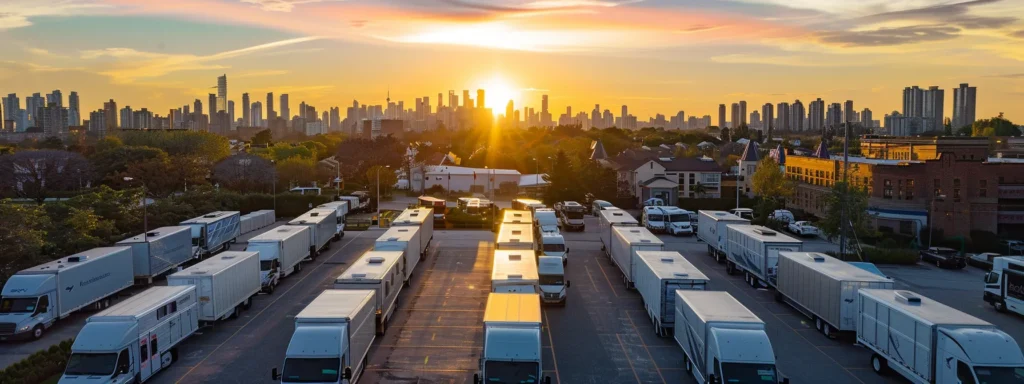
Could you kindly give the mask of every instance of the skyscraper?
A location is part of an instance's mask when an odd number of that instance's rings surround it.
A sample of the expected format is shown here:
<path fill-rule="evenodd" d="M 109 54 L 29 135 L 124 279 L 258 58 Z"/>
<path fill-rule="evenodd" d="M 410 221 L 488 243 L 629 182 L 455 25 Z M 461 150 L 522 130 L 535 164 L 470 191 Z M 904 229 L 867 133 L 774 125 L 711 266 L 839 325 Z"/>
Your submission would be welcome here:
<path fill-rule="evenodd" d="M 209 121 L 212 129 L 214 128 L 213 125 L 216 125 L 217 119 L 217 113 L 219 112 L 216 107 L 218 102 L 217 95 L 212 93 L 208 95 Z"/>
<path fill-rule="evenodd" d="M 923 117 L 923 91 L 917 86 L 910 87 L 906 87 L 903 91 L 903 116 L 908 117 Z"/>
<path fill-rule="evenodd" d="M 89 113 L 89 122 L 88 131 L 100 138 L 104 137 L 108 128 L 107 115 L 105 108 Z"/>
<path fill-rule="evenodd" d="M 485 97 L 485 90 L 483 89 L 478 89 L 477 92 L 477 99 L 476 104 L 477 108 L 486 108 Z"/>
<path fill-rule="evenodd" d="M 263 127 L 263 110 L 262 103 L 258 101 L 251 103 L 250 117 L 252 126 L 255 127 Z"/>
<path fill-rule="evenodd" d="M 274 107 L 274 97 L 272 92 L 267 92 L 266 115 L 266 120 L 273 120 L 277 116 Z"/>
<path fill-rule="evenodd" d="M 977 87 L 970 87 L 968 83 L 961 83 L 958 88 L 954 88 L 954 99 L 952 123 L 952 128 L 956 130 L 964 126 L 973 124 L 976 120 L 976 99 Z"/>
<path fill-rule="evenodd" d="M 203 113 L 203 106 L 201 100 L 195 99 L 193 106 L 193 121 L 195 125 L 194 129 L 201 130 L 206 126 L 206 118 Z"/>
<path fill-rule="evenodd" d="M 130 106 L 126 106 L 120 110 L 120 123 L 121 121 L 120 128 L 123 129 L 133 129 L 134 118 L 134 114 L 132 109 Z"/>
<path fill-rule="evenodd" d="M 838 103 L 831 103 L 826 113 L 827 127 L 836 127 L 840 126 L 843 122 L 842 108 L 842 104 Z"/>
<path fill-rule="evenodd" d="M 774 106 L 770 103 L 766 103 L 762 106 L 761 113 L 761 117 L 763 121 L 763 131 L 765 131 L 765 136 L 770 138 L 772 131 L 772 129 L 775 125 L 775 121 Z"/>
<path fill-rule="evenodd" d="M 790 119 L 792 124 L 791 130 L 797 132 L 803 131 L 805 128 L 807 117 L 807 113 L 803 104 L 800 100 L 795 100 L 791 107 Z"/>
<path fill-rule="evenodd" d="M 542 126 L 546 127 L 550 127 L 552 123 L 552 118 L 549 110 L 548 95 L 544 94 L 546 95 L 542 95 L 542 108 L 540 117 Z"/>
<path fill-rule="evenodd" d="M 39 109 L 46 106 L 45 100 L 40 93 L 33 93 L 33 95 L 26 98 L 27 127 L 29 126 L 38 127 L 38 123 L 36 120 L 37 116 L 40 112 Z"/>
<path fill-rule="evenodd" d="M 505 118 L 509 127 L 515 127 L 514 112 L 514 105 L 513 100 L 509 100 L 506 106 Z"/>
<path fill-rule="evenodd" d="M 462 94 L 463 102 L 463 107 L 470 108 L 472 107 L 471 102 L 469 90 L 463 90 L 463 96 Z"/>
<path fill-rule="evenodd" d="M 217 78 L 217 89 L 218 89 L 216 97 L 216 111 L 227 111 L 228 107 L 227 102 L 227 78 L 225 74 Z M 212 112 L 211 116 L 215 114 Z"/>
<path fill-rule="evenodd" d="M 720 104 L 719 106 L 718 121 L 718 127 L 721 128 L 726 128 L 726 105 L 724 104 Z"/>
<path fill-rule="evenodd" d="M 740 113 L 740 107 L 739 103 L 732 103 L 730 111 L 731 112 L 730 117 L 730 128 L 738 128 L 741 120 Z"/>
<path fill-rule="evenodd" d="M 251 108 L 249 94 L 247 93 L 243 93 L 242 98 L 242 111 L 243 115 L 242 120 L 242 125 L 245 127 L 250 127 L 254 126 L 251 119 Z"/>
<path fill-rule="evenodd" d="M 937 86 L 932 86 L 922 92 L 923 97 L 922 108 L 922 117 L 932 119 L 931 128 L 933 130 L 941 129 L 944 121 L 944 91 Z"/>
<path fill-rule="evenodd" d="M 68 114 L 67 110 L 56 103 L 49 103 L 46 107 L 40 108 L 40 118 L 37 124 L 42 130 L 47 137 L 52 136 L 60 136 L 68 132 Z"/>
<path fill-rule="evenodd" d="M 233 100 L 229 100 L 227 104 L 227 113 L 228 115 L 230 128 L 233 130 L 236 128 L 235 109 L 235 104 Z"/>
<path fill-rule="evenodd" d="M 103 104 L 103 108 L 105 115 L 106 125 L 107 131 L 119 126 L 117 116 L 117 106 L 116 102 L 112 99 L 111 99 Z"/>
<path fill-rule="evenodd" d="M 46 95 L 46 105 L 40 107 L 47 107 L 51 104 L 55 104 L 59 108 L 63 108 L 63 98 L 62 94 L 60 90 L 55 90 L 51 93 Z"/>
<path fill-rule="evenodd" d="M 290 113 L 289 100 L 289 94 L 280 94 L 280 116 L 286 120 L 290 120 L 292 116 Z"/>
<path fill-rule="evenodd" d="M 20 109 L 20 100 L 15 93 L 10 93 L 7 97 L 3 98 L 3 119 L 6 120 L 15 121 L 15 131 L 23 131 L 26 127 L 21 126 L 18 120 L 18 114 Z"/>
<path fill-rule="evenodd" d="M 809 129 L 814 132 L 823 133 L 825 125 L 825 105 L 823 99 L 818 98 L 810 103 L 809 114 Z"/>
<path fill-rule="evenodd" d="M 777 121 L 776 128 L 783 131 L 793 131 L 792 123 L 791 108 L 788 102 L 782 102 L 777 104 L 776 113 L 778 114 L 776 115 Z"/>
<path fill-rule="evenodd" d="M 856 112 L 854 109 L 854 102 L 851 100 L 846 100 L 843 107 L 844 115 L 844 123 L 848 122 L 852 122 L 856 121 Z"/>
<path fill-rule="evenodd" d="M 873 121 L 873 113 L 869 108 L 865 108 L 861 114 L 861 122 L 864 127 L 869 128 L 874 128 Z"/>
<path fill-rule="evenodd" d="M 740 101 L 739 104 L 739 125 L 737 125 L 737 127 L 740 125 L 747 125 L 747 115 L 748 117 L 747 110 L 747 102 L 745 101 Z"/>

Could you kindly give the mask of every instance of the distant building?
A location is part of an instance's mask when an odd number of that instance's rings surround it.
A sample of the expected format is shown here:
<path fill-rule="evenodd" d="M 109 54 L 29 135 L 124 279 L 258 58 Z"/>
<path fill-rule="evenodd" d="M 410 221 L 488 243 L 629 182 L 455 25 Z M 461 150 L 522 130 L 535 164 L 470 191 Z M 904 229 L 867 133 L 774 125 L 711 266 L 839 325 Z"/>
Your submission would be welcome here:
<path fill-rule="evenodd" d="M 965 83 L 961 83 L 959 87 L 954 89 L 953 115 L 952 120 L 952 126 L 954 130 L 961 128 L 961 127 L 973 124 L 976 120 L 976 99 L 977 91 L 976 87 L 972 87 Z"/>

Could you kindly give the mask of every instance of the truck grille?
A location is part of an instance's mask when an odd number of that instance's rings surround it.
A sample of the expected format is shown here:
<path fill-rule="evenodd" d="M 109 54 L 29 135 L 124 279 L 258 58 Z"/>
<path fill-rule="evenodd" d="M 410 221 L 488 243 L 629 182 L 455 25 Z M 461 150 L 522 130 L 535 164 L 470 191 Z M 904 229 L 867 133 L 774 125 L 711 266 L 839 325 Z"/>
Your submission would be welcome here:
<path fill-rule="evenodd" d="M 0 334 L 6 334 L 4 335 L 14 334 L 16 329 L 16 324 L 14 323 L 0 323 Z"/>
<path fill-rule="evenodd" d="M 559 293 L 545 293 L 545 297 L 548 298 L 553 299 L 557 299 L 559 295 L 557 294 Z"/>

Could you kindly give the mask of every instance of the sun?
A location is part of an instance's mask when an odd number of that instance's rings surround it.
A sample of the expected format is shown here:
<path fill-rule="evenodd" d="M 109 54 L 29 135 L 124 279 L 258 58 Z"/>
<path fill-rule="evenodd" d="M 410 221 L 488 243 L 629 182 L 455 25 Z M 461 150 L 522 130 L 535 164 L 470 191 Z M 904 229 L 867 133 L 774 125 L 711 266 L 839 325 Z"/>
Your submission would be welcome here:
<path fill-rule="evenodd" d="M 512 99 L 515 109 L 521 109 L 520 102 L 520 90 L 504 78 L 498 75 L 495 75 L 480 83 L 480 88 L 486 91 L 485 107 L 491 108 L 495 116 L 505 113 L 507 104 Z"/>

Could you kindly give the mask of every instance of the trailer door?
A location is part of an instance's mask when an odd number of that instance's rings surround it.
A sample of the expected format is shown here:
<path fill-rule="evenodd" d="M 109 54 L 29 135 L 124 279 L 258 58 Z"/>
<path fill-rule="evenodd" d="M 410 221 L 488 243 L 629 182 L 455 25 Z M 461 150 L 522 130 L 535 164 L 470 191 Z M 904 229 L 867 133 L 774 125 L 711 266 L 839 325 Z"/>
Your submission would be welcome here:
<path fill-rule="evenodd" d="M 1007 269 L 1003 269 L 1003 275 L 1002 294 L 1007 308 L 1013 312 L 1020 313 L 1024 313 L 1024 272 Z"/>

